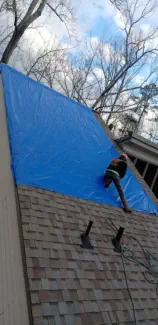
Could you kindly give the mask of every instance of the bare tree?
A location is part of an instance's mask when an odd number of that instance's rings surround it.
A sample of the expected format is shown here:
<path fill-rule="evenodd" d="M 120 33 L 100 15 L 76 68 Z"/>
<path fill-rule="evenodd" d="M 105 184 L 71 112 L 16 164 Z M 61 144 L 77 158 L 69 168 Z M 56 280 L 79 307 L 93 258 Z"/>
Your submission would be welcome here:
<path fill-rule="evenodd" d="M 143 33 L 140 27 L 141 23 L 150 15 L 151 15 L 154 9 L 154 5 L 152 1 L 147 0 L 143 3 L 139 0 L 133 0 L 135 1 L 128 0 L 116 1 L 111 1 L 120 12 L 122 19 L 122 24 L 121 28 L 122 32 L 122 38 L 121 42 L 120 39 L 116 42 L 118 50 L 116 53 L 121 59 L 116 68 L 116 64 L 113 65 L 113 62 L 110 62 L 110 67 L 107 69 L 113 70 L 113 74 L 105 88 L 101 94 L 93 104 L 92 108 L 102 113 L 102 108 L 99 104 L 103 98 L 105 103 L 111 92 L 119 82 L 119 94 L 124 90 L 127 78 L 131 73 L 132 69 L 134 70 L 136 66 L 141 65 L 147 63 L 149 57 L 156 56 L 158 52 L 158 46 L 153 46 L 152 44 L 157 35 L 157 28 L 153 28 L 148 31 L 148 33 Z M 118 91 L 115 99 L 115 103 L 112 107 L 112 112 L 119 98 Z"/>
<path fill-rule="evenodd" d="M 56 76 L 60 73 L 62 72 L 63 62 L 64 62 L 64 58 L 67 52 L 67 48 L 62 47 L 61 44 L 57 43 L 58 44 L 53 44 L 51 48 L 46 48 L 42 49 L 35 54 L 33 55 L 30 49 L 26 54 L 25 52 L 25 56 L 22 55 L 20 59 L 22 63 L 22 69 L 25 73 L 26 75 L 31 77 L 36 80 L 45 84 L 52 88 L 56 88 Z"/>
<path fill-rule="evenodd" d="M 101 92 L 103 89 L 104 80 L 104 75 L 102 71 L 95 66 L 96 61 L 97 57 L 97 48 L 93 49 L 93 48 L 86 50 L 86 46 L 84 51 L 79 53 L 75 56 L 71 57 L 71 61 L 66 53 L 65 56 L 60 64 L 61 68 L 61 71 L 55 75 L 55 80 L 56 88 L 69 97 L 87 106 L 90 106 Z M 52 87 L 51 79 L 50 78 L 52 74 L 51 69 L 50 69 L 46 78 L 48 86 Z M 98 75 L 99 72 L 102 75 Z"/>
<path fill-rule="evenodd" d="M 64 0 L 66 1 L 60 0 L 56 1 L 54 6 L 50 4 L 47 0 L 32 0 L 29 6 L 25 5 L 22 0 L 3 0 L 2 4 L 0 9 L 3 14 L 10 14 L 10 22 L 9 31 L 4 28 L 2 35 L 2 37 L 4 33 L 4 40 L 1 36 L 1 42 L 3 42 L 9 39 L 9 40 L 2 54 L 1 62 L 7 63 L 13 52 L 17 46 L 20 40 L 27 28 L 39 18 L 43 13 L 47 6 L 50 12 L 54 14 L 67 26 L 67 22 L 69 22 L 73 17 L 73 11 L 70 4 L 69 0 Z"/>
<path fill-rule="evenodd" d="M 63 93 L 81 103 L 87 106 L 91 106 L 101 94 L 115 76 L 118 70 L 124 62 L 124 59 L 121 54 L 122 45 L 116 42 L 106 43 L 102 40 L 94 45 L 90 43 L 86 47 L 83 52 L 74 57 L 71 56 L 71 61 L 67 59 L 63 61 L 62 73 L 56 77 L 58 83 Z M 102 114 L 108 114 L 108 122 L 114 115 L 134 110 L 138 105 L 139 107 L 140 98 L 137 94 L 151 78 L 157 79 L 158 75 L 158 70 L 156 62 L 148 66 L 148 73 L 139 84 L 135 84 L 134 80 L 138 73 L 145 67 L 146 61 L 144 60 L 143 62 L 124 74 L 107 94 L 101 98 L 101 103 L 97 107 L 97 111 Z M 133 97 L 135 97 L 135 101 L 133 101 Z"/>
<path fill-rule="evenodd" d="M 152 123 L 150 123 L 151 119 L 148 118 L 148 115 L 152 115 L 151 114 L 155 116 L 155 103 L 157 102 L 158 98 L 158 87 L 157 85 L 153 83 L 149 83 L 151 84 L 146 84 L 144 87 L 140 88 L 139 94 L 136 96 L 132 96 L 131 100 L 131 104 L 133 101 L 133 108 L 132 106 L 130 110 L 125 110 L 120 114 L 116 114 L 116 120 L 113 116 L 113 123 L 117 121 L 121 126 L 120 129 L 120 136 L 128 135 L 129 133 L 134 132 L 144 136 L 149 136 L 149 131 L 150 129 L 154 130 L 151 126 Z M 145 130 L 144 132 L 144 127 L 146 124 Z M 155 121 L 155 118 L 152 119 Z"/>
<path fill-rule="evenodd" d="M 151 123 L 149 123 L 149 127 L 147 131 L 146 132 L 145 137 L 149 139 L 151 141 L 157 144 L 158 144 L 158 121 L 156 120 L 155 119 L 153 124 L 153 122 Z"/>

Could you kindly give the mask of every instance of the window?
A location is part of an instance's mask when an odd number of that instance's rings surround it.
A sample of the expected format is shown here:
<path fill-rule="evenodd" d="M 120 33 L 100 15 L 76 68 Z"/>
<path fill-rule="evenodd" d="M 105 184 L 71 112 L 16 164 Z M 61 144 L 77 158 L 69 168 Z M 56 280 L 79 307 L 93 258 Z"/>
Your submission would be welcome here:
<path fill-rule="evenodd" d="M 145 169 L 147 163 L 144 161 L 140 159 L 137 159 L 136 165 L 135 165 L 140 174 L 143 175 L 143 173 Z"/>
<path fill-rule="evenodd" d="M 130 159 L 133 163 L 135 159 L 136 158 L 130 155 L 129 156 Z"/>
<path fill-rule="evenodd" d="M 153 190 L 153 192 L 158 199 L 158 175 L 154 185 Z"/>
<path fill-rule="evenodd" d="M 157 166 L 153 165 L 154 164 L 149 164 L 146 174 L 144 179 L 145 179 L 146 182 L 149 186 L 150 187 L 154 178 L 155 174 L 157 170 Z"/>

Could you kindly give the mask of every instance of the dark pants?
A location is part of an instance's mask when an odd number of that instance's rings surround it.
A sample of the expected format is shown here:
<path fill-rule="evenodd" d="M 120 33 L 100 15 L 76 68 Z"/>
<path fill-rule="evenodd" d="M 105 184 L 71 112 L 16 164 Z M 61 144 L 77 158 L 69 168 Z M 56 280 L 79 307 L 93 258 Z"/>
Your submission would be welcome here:
<path fill-rule="evenodd" d="M 128 206 L 128 204 L 125 198 L 124 193 L 122 189 L 122 188 L 119 175 L 118 175 L 115 173 L 111 171 L 107 171 L 105 174 L 104 178 L 105 182 L 105 188 L 108 188 L 112 182 L 114 183 L 117 190 L 119 194 L 121 200 L 124 207 L 127 208 Z"/>

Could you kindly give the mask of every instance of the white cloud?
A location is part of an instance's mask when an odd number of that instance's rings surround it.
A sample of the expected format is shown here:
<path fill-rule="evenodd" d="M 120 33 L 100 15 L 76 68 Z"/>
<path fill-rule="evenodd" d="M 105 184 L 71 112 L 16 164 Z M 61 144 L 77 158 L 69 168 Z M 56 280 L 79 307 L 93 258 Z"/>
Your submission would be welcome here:
<path fill-rule="evenodd" d="M 93 70 L 94 76 L 93 74 L 89 74 L 88 79 L 89 83 L 90 82 L 95 80 L 94 75 L 96 76 L 98 80 L 104 79 L 104 74 L 102 69 L 98 68 L 93 68 Z"/>
<path fill-rule="evenodd" d="M 117 55 L 114 52 L 114 50 L 111 44 L 109 43 L 105 43 L 101 41 L 98 37 L 90 37 L 89 36 L 87 44 L 88 43 L 89 44 L 88 47 L 89 49 L 93 48 L 93 50 L 98 49 L 96 48 L 101 49 L 102 53 L 103 56 L 105 61 L 108 62 L 109 62 L 110 58 L 110 56 L 114 54 Z"/>
<path fill-rule="evenodd" d="M 27 46 L 31 46 L 33 51 L 36 52 L 41 49 L 45 47 L 51 48 L 51 46 L 57 42 L 55 38 L 55 35 L 51 35 L 49 31 L 46 27 L 41 27 L 43 28 L 31 29 L 27 29 L 24 35 L 23 40 L 24 47 Z"/>
<path fill-rule="evenodd" d="M 106 62 L 109 62 L 111 53 L 115 52 L 114 51 L 111 45 L 112 44 L 105 43 L 107 44 L 103 44 L 103 51 L 104 57 Z"/>
<path fill-rule="evenodd" d="M 140 28 L 145 34 L 149 32 L 151 27 L 150 26 L 149 24 L 145 23 L 141 25 Z"/>
<path fill-rule="evenodd" d="M 117 10 L 115 14 L 114 19 L 115 23 L 122 29 L 125 27 L 125 23 L 126 23 L 125 17 L 121 14 L 121 12 Z"/>
<path fill-rule="evenodd" d="M 77 21 L 80 27 L 80 30 L 83 32 L 88 31 L 92 29 L 99 18 L 102 17 L 106 19 L 108 17 L 113 15 L 114 11 L 113 7 L 110 2 L 109 0 L 98 0 L 94 1 L 90 0 L 80 0 L 80 4 L 76 13 L 78 19 Z M 72 2 L 74 3 L 77 1 L 75 0 Z"/>
<path fill-rule="evenodd" d="M 139 84 L 143 83 L 144 79 L 145 81 L 145 76 L 137 74 L 139 75 L 135 76 L 134 81 L 136 84 L 137 85 L 141 85 Z"/>
<path fill-rule="evenodd" d="M 92 48 L 95 48 L 99 45 L 100 41 L 98 37 L 90 37 L 89 40 L 90 45 L 91 43 Z"/>
<path fill-rule="evenodd" d="M 76 43 L 75 38 L 68 40 L 69 37 L 67 29 L 64 23 L 61 22 L 57 16 L 46 9 L 46 10 L 41 17 L 37 19 L 33 25 L 34 28 L 29 28 L 25 33 L 23 39 L 21 43 L 23 47 L 31 47 L 33 52 L 36 52 L 43 47 L 50 47 L 56 42 L 66 42 L 70 46 L 74 47 L 74 51 L 76 51 Z M 77 18 L 73 24 L 69 23 L 68 26 L 72 27 L 77 40 L 81 42 L 79 46 L 82 50 L 82 44 L 87 33 L 93 28 L 100 17 L 104 17 L 105 19 L 109 16 L 113 15 L 113 7 L 108 0 L 99 0 L 95 1 L 87 0 L 73 0 L 72 5 L 75 9 L 75 15 Z M 99 40 L 95 37 L 91 37 L 92 45 L 96 45 Z"/>

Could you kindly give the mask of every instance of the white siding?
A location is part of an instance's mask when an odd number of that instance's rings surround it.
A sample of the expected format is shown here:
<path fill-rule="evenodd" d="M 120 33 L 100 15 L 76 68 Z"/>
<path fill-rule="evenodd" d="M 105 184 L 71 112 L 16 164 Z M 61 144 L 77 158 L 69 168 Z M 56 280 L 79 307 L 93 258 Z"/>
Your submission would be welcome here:
<path fill-rule="evenodd" d="M 27 309 L 26 296 L 22 263 L 19 234 L 17 213 L 13 180 L 10 168 L 10 156 L 6 123 L 5 111 L 3 99 L 3 91 L 1 78 L 0 74 L 0 325 L 29 325 L 28 311 Z"/>

